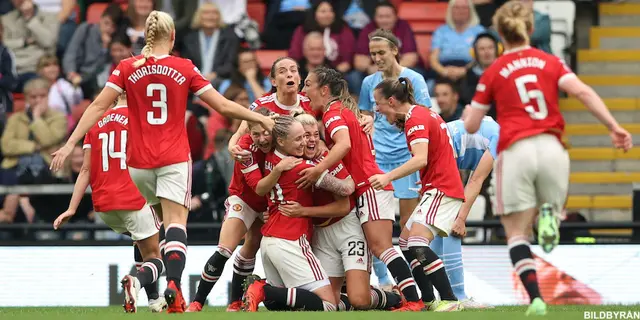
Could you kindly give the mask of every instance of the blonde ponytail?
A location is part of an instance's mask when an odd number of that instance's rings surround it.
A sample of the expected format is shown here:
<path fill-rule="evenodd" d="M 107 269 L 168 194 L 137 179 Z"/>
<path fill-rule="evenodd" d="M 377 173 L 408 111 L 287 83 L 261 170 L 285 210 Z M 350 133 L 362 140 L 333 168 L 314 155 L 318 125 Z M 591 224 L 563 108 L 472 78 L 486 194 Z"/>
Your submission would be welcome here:
<path fill-rule="evenodd" d="M 533 14 L 532 10 L 521 2 L 519 1 L 513 0 L 504 4 L 494 15 L 493 22 L 502 38 L 510 45 L 524 45 L 529 44 L 529 35 L 533 30 Z"/>
<path fill-rule="evenodd" d="M 137 68 L 145 64 L 147 60 L 152 56 L 154 46 L 161 41 L 169 41 L 171 33 L 176 29 L 172 18 L 165 12 L 153 10 L 147 18 L 145 25 L 145 45 L 141 52 L 142 58 L 134 62 L 133 67 Z"/>

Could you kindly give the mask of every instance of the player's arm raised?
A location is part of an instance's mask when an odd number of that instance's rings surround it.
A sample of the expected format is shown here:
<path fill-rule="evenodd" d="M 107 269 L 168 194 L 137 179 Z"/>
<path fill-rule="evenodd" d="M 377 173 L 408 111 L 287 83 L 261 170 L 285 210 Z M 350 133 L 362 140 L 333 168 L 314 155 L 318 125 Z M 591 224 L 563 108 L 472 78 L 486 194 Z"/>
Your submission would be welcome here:
<path fill-rule="evenodd" d="M 411 159 L 399 167 L 387 173 L 374 175 L 368 179 L 369 181 L 374 188 L 378 190 L 382 190 L 386 186 L 392 181 L 405 177 L 423 168 L 427 165 L 428 155 L 428 142 L 419 142 L 411 145 L 412 157 Z"/>
<path fill-rule="evenodd" d="M 343 159 L 351 149 L 351 144 L 348 127 L 347 129 L 346 125 L 344 129 L 340 129 L 333 134 L 332 139 L 335 143 L 325 158 L 318 164 L 315 167 L 306 169 L 301 172 L 302 177 L 296 181 L 299 189 L 305 188 L 316 182 L 324 171 L 327 170 Z"/>
<path fill-rule="evenodd" d="M 251 111 L 244 107 L 234 102 L 223 97 L 220 93 L 215 90 L 206 90 L 200 95 L 200 99 L 206 103 L 210 108 L 227 117 L 260 123 L 269 133 L 273 128 L 275 122 L 270 118 Z"/>
<path fill-rule="evenodd" d="M 279 210 L 283 215 L 291 217 L 307 217 L 312 218 L 314 217 L 321 218 L 342 217 L 347 215 L 350 211 L 350 205 L 349 198 L 347 197 L 335 195 L 336 201 L 326 205 L 321 206 L 305 207 L 296 202 L 287 203 L 279 206 Z"/>
<path fill-rule="evenodd" d="M 121 93 L 109 86 L 105 86 L 105 87 L 96 98 L 88 107 L 84 112 L 81 118 L 73 132 L 64 146 L 52 154 L 54 157 L 49 168 L 53 171 L 57 171 L 61 169 L 66 159 L 73 149 L 73 148 L 86 134 L 91 128 L 104 114 L 114 103 Z"/>
<path fill-rule="evenodd" d="M 589 109 L 589 110 L 599 121 L 607 127 L 610 132 L 613 143 L 616 148 L 621 148 L 626 151 L 630 149 L 633 145 L 630 133 L 619 125 L 606 106 L 604 102 L 594 90 L 583 82 L 575 75 L 559 81 L 559 88 L 577 99 Z"/>
<path fill-rule="evenodd" d="M 339 196 L 348 196 L 352 194 L 355 190 L 355 183 L 350 176 L 344 179 L 340 179 L 333 176 L 326 171 L 325 171 L 316 183 L 315 186 L 333 193 Z"/>
<path fill-rule="evenodd" d="M 67 210 L 59 216 L 56 219 L 53 224 L 53 228 L 57 230 L 71 218 L 75 214 L 80 203 L 90 182 L 91 160 L 91 148 L 84 148 L 84 157 L 83 164 L 76 181 L 74 187 L 71 199 Z"/>

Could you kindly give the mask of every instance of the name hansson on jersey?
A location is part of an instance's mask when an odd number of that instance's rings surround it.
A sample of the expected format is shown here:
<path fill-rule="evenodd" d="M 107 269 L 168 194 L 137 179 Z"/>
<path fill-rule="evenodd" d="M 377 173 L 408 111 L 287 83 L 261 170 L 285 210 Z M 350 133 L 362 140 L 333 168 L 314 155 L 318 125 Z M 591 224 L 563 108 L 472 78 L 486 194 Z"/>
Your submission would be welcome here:
<path fill-rule="evenodd" d="M 520 69 L 527 68 L 535 68 L 544 69 L 546 62 L 536 57 L 528 57 L 526 58 L 521 58 L 513 60 L 506 65 L 505 67 L 500 70 L 500 75 L 507 79 L 511 73 Z"/>
<path fill-rule="evenodd" d="M 139 68 L 128 77 L 128 80 L 135 84 L 138 81 L 145 76 L 150 75 L 158 74 L 159 75 L 164 75 L 174 80 L 180 85 L 186 82 L 186 77 L 179 72 L 173 68 L 167 66 L 161 65 L 151 65 L 147 66 L 143 66 Z M 116 71 L 120 70 L 114 70 L 114 75 Z"/>
<path fill-rule="evenodd" d="M 115 113 L 111 113 L 103 118 L 98 122 L 98 127 L 102 128 L 105 125 L 111 122 L 117 122 L 125 126 L 129 125 L 128 124 L 128 117 L 124 116 L 125 115 Z"/>
<path fill-rule="evenodd" d="M 416 131 L 422 130 L 426 130 L 425 129 L 424 125 L 416 125 L 409 129 L 407 135 L 410 135 Z"/>

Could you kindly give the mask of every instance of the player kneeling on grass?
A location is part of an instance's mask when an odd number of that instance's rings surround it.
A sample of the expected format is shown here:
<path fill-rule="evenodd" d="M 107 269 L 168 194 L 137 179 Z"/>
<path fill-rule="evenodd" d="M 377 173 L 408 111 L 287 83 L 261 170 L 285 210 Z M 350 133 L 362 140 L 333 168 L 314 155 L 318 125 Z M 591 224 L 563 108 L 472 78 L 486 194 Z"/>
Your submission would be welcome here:
<path fill-rule="evenodd" d="M 244 245 L 236 256 L 234 261 L 233 276 L 231 284 L 231 303 L 226 311 L 240 311 L 242 306 L 243 283 L 248 275 L 252 273 L 255 266 L 255 256 L 259 248 L 262 236 L 259 229 L 263 226 L 262 214 L 267 208 L 266 198 L 256 194 L 255 190 L 263 175 L 265 154 L 272 149 L 272 135 L 257 122 L 248 122 L 249 133 L 242 136 L 238 142 L 238 146 L 247 153 L 246 160 L 235 162 L 233 176 L 229 187 L 230 195 L 225 203 L 226 209 L 225 219 L 220 232 L 218 250 L 209 258 L 203 270 L 194 301 L 189 306 L 186 312 L 196 312 L 201 311 L 207 297 L 223 272 L 226 262 L 231 256 L 242 239 L 246 236 Z M 261 108 L 255 112 L 267 116 L 272 113 L 266 108 Z"/>
<path fill-rule="evenodd" d="M 294 158 L 303 156 L 306 143 L 305 132 L 301 123 L 290 116 L 279 116 L 272 132 L 275 150 L 267 155 L 265 161 L 265 173 L 269 173 L 256 189 L 256 194 L 265 194 L 270 190 L 268 198 L 268 219 L 262 229 L 263 238 L 261 244 L 262 261 L 268 283 L 255 277 L 248 277 L 247 282 L 248 286 L 244 296 L 246 311 L 257 311 L 259 303 L 264 301 L 270 310 L 336 311 L 336 299 L 325 271 L 312 250 L 308 239 L 312 237 L 313 227 L 311 218 L 301 217 L 288 217 L 280 210 L 283 204 L 295 202 L 308 207 L 313 206 L 313 194 L 311 188 L 299 189 L 295 182 L 302 170 L 313 167 L 315 163 Z M 345 197 L 350 195 L 356 189 L 351 178 L 347 184 L 329 174 L 324 174 L 318 181 L 315 186 Z M 294 166 L 288 171 L 274 170 L 283 161 L 293 162 Z M 344 215 L 349 212 L 349 203 L 345 202 L 337 214 Z"/>
<path fill-rule="evenodd" d="M 68 210 L 61 214 L 54 222 L 54 229 L 58 229 L 74 215 L 88 186 L 91 185 L 93 205 L 97 215 L 116 232 L 129 235 L 135 242 L 144 262 L 139 269 L 135 277 L 127 275 L 121 280 L 125 296 L 124 311 L 133 313 L 137 311 L 137 299 L 139 290 L 144 287 L 149 298 L 149 308 L 154 312 L 160 312 L 168 305 L 163 297 L 159 297 L 156 281 L 165 268 L 160 254 L 159 239 L 159 229 L 161 224 L 153 208 L 148 205 L 130 178 L 126 163 L 126 155 L 128 124 L 128 109 L 126 105 L 126 95 L 122 94 L 117 105 L 106 114 L 86 135 L 83 143 L 84 155 L 83 165 L 75 184 Z"/>
<path fill-rule="evenodd" d="M 303 207 L 297 201 L 281 205 L 280 209 L 285 216 L 294 217 L 311 217 L 315 226 L 312 247 L 314 253 L 327 272 L 337 301 L 339 311 L 376 309 L 387 310 L 401 306 L 402 298 L 397 294 L 370 287 L 371 254 L 367 245 L 365 236 L 355 211 L 355 200 L 354 195 L 342 196 L 317 188 L 314 192 L 313 207 Z M 318 127 L 313 116 L 306 114 L 301 114 L 294 117 L 303 124 L 307 141 L 304 154 L 304 158 L 318 163 L 328 152 L 323 153 L 319 158 L 315 158 L 317 144 L 320 140 Z M 350 174 L 340 160 L 336 165 L 330 168 L 327 172 L 345 183 L 352 183 Z M 346 277 L 347 295 L 341 295 L 341 290 Z M 349 212 L 345 215 L 338 215 L 344 211 L 340 209 L 349 206 Z"/>
<path fill-rule="evenodd" d="M 429 246 L 435 235 L 449 236 L 456 217 L 465 199 L 463 187 L 454 156 L 453 144 L 446 124 L 438 114 L 422 106 L 416 105 L 411 84 L 408 79 L 402 77 L 397 80 L 386 79 L 375 87 L 374 96 L 380 112 L 385 115 L 390 123 L 394 123 L 404 130 L 407 142 L 412 158 L 404 164 L 388 173 L 375 175 L 369 178 L 372 186 L 377 189 L 381 189 L 391 181 L 407 176 L 419 170 L 422 186 L 422 199 L 403 228 L 400 238 L 400 246 L 411 265 L 412 269 L 421 268 L 439 292 L 442 300 L 438 302 L 427 303 L 428 307 L 436 311 L 456 311 L 463 309 L 453 292 L 442 261 Z M 415 279 L 422 292 L 428 292 L 426 281 Z"/>

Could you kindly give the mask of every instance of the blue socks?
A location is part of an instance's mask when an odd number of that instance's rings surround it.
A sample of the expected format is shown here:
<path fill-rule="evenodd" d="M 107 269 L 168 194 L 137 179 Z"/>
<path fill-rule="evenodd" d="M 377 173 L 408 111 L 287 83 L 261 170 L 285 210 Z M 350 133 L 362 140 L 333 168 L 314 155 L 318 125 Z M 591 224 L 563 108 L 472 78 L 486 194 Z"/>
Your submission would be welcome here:
<path fill-rule="evenodd" d="M 388 275 L 387 266 L 384 262 L 378 259 L 377 257 L 373 256 L 373 268 L 376 275 L 378 277 L 379 285 L 388 285 L 392 284 L 392 282 Z"/>
<path fill-rule="evenodd" d="M 431 249 L 441 258 L 443 262 L 454 293 L 458 300 L 463 300 L 467 298 L 464 287 L 464 272 L 462 256 L 462 239 L 457 237 L 451 236 L 444 238 L 437 236 L 431 241 Z"/>

